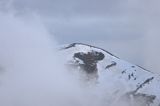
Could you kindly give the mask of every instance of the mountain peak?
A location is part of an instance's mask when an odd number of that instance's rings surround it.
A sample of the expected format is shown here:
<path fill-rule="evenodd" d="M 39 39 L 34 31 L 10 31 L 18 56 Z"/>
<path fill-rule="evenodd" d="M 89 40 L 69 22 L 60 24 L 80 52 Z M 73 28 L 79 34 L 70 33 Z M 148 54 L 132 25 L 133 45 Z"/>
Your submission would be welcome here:
<path fill-rule="evenodd" d="M 135 99 L 135 101 L 137 97 L 145 99 L 144 101 L 149 98 L 150 98 L 149 106 L 154 103 L 157 103 L 154 101 L 160 101 L 160 93 L 159 95 L 160 89 L 160 80 L 159 75 L 155 74 L 148 70 L 144 69 L 144 68 L 134 64 L 127 62 L 123 60 L 111 53 L 106 50 L 102 49 L 102 48 L 86 44 L 80 43 L 73 43 L 71 44 L 66 46 L 61 49 L 63 53 L 66 53 L 66 62 L 69 66 L 73 67 L 77 70 L 80 71 L 80 70 L 85 72 L 89 79 L 91 78 L 96 79 L 99 83 L 108 87 L 109 85 L 111 88 L 111 92 L 117 92 L 115 91 L 121 92 L 125 92 L 122 94 L 127 95 L 132 95 Z M 157 106 L 159 105 L 155 105 L 153 106 Z M 109 81 L 110 83 L 107 82 Z"/>

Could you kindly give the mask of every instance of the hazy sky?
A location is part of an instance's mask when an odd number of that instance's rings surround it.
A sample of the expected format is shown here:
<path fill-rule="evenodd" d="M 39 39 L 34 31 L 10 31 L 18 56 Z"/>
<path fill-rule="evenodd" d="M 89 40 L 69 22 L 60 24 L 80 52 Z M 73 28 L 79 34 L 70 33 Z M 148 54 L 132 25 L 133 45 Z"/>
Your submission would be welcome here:
<path fill-rule="evenodd" d="M 60 44 L 67 43 L 80 42 L 87 43 L 99 46 L 106 49 L 123 58 L 126 60 L 139 64 L 151 70 L 156 70 L 158 71 L 160 67 L 158 63 L 160 59 L 158 56 L 160 54 L 160 50 L 158 46 L 160 38 L 159 36 L 160 18 L 160 10 L 159 6 L 160 2 L 159 0 L 102 0 L 0 0 L 0 6 L 1 10 L 5 11 L 12 10 L 18 15 L 22 15 L 26 14 L 35 13 L 41 16 L 49 32 L 54 35 L 57 40 Z"/>
<path fill-rule="evenodd" d="M 106 40 L 104 41 L 113 40 L 131 40 L 139 38 L 139 37 L 144 35 L 143 32 L 144 30 L 143 25 L 144 21 L 142 17 L 141 17 L 143 9 L 140 7 L 131 7 L 133 4 L 133 6 L 138 4 L 135 2 L 124 0 L 118 1 L 120 0 L 15 0 L 13 4 L 16 9 L 21 13 L 34 11 L 46 18 L 46 21 L 49 25 L 51 31 L 57 38 L 60 42 L 65 43 L 78 41 L 76 42 L 91 42 L 97 40 Z M 135 9 L 140 9 L 140 11 L 135 13 Z"/>

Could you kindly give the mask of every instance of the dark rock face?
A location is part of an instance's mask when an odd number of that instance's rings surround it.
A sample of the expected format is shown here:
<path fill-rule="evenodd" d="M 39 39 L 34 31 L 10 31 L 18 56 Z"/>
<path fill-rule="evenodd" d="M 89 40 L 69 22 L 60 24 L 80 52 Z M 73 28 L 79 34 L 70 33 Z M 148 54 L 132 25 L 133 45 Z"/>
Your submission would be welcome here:
<path fill-rule="evenodd" d="M 147 103 L 147 106 L 148 106 L 152 105 L 150 104 L 153 103 L 156 97 L 157 96 L 152 95 L 142 94 L 143 93 L 139 93 L 135 95 L 134 96 L 135 101 L 141 101 L 141 104 L 142 102 L 145 106 Z"/>
<path fill-rule="evenodd" d="M 79 62 L 79 64 L 80 68 L 84 70 L 87 74 L 97 74 L 98 71 L 97 66 L 97 62 L 104 59 L 105 56 L 102 52 L 92 51 L 87 53 L 79 52 L 74 54 L 73 58 L 76 59 L 76 58 L 81 60 L 82 61 L 84 62 L 80 64 Z"/>
<path fill-rule="evenodd" d="M 136 93 L 133 91 L 134 92 L 129 92 L 124 95 L 120 98 L 120 101 L 124 101 L 128 103 L 127 105 L 128 105 L 131 106 L 129 105 L 134 106 L 151 106 L 151 105 L 154 101 L 156 98 L 156 96 L 154 95 L 149 95 L 142 93 Z"/>

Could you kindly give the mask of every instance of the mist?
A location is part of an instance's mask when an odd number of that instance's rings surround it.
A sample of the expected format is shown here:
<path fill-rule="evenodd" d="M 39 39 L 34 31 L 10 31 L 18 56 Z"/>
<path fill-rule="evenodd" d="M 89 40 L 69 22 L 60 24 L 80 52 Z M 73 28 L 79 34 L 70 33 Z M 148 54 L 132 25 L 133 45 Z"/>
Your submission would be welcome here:
<path fill-rule="evenodd" d="M 33 12 L 38 14 L 42 17 L 49 32 L 51 34 L 55 37 L 60 44 L 77 42 L 81 42 L 90 44 L 101 47 L 109 51 L 125 60 L 126 60 L 132 63 L 138 64 L 154 72 L 159 73 L 159 68 L 160 68 L 158 64 L 159 60 L 158 56 L 159 54 L 159 46 L 158 48 L 160 38 L 158 29 L 160 25 L 159 22 L 160 13 L 159 2 L 158 0 L 151 0 L 153 1 L 145 0 L 120 0 L 122 1 L 114 0 L 66 0 L 68 1 L 62 0 L 0 0 L 0 9 L 6 12 L 11 10 L 17 13 L 15 14 L 20 15 L 29 14 Z"/>
<path fill-rule="evenodd" d="M 54 37 L 49 34 L 46 29 L 41 19 L 38 15 L 29 15 L 33 18 L 28 18 L 14 15 L 13 13 L 2 13 L 1 11 L 0 16 L 0 60 L 1 73 L 0 76 L 0 105 L 3 106 L 76 106 L 86 106 L 90 105 L 95 106 L 102 106 L 107 105 L 103 97 L 107 98 L 107 90 L 104 94 L 104 88 L 96 86 L 92 84 L 87 85 L 83 83 L 77 78 L 78 74 L 71 75 L 68 71 L 64 65 L 64 61 L 65 57 L 59 53 L 58 49 L 59 45 Z"/>
<path fill-rule="evenodd" d="M 0 105 L 3 106 L 58 106 L 62 106 L 67 105 L 67 102 L 74 102 L 73 103 L 68 103 L 68 105 L 72 106 L 76 100 L 78 101 L 82 91 L 79 87 L 69 75 L 67 75 L 63 66 L 63 60 L 58 56 L 57 49 L 57 43 L 53 37 L 50 37 L 42 23 L 38 20 L 41 20 L 33 16 L 31 20 L 29 19 L 27 20 L 22 17 L 17 17 L 12 14 L 7 13 L 0 13 L 0 52 L 0 68 L 1 66 L 0 89 L 1 94 L 0 97 Z"/>

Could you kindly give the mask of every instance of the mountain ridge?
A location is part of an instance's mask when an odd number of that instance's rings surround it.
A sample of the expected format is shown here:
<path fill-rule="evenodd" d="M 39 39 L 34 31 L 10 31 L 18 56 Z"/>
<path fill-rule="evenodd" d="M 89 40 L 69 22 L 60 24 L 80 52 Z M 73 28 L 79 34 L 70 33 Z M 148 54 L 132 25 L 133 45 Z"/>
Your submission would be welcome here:
<path fill-rule="evenodd" d="M 61 52 L 62 51 L 66 52 L 67 56 L 67 61 L 72 61 L 72 65 L 76 64 L 77 70 L 81 69 L 85 71 L 85 72 L 90 71 L 95 70 L 98 72 L 93 75 L 90 73 L 85 73 L 88 75 L 91 75 L 96 78 L 99 82 L 99 83 L 103 83 L 102 86 L 104 85 L 112 87 L 111 88 L 113 93 L 118 91 L 123 92 L 125 92 L 124 95 L 131 99 L 130 96 L 132 96 L 135 100 L 140 97 L 145 104 L 139 106 L 156 106 L 160 105 L 159 100 L 160 102 L 160 93 L 159 95 L 160 89 L 160 79 L 159 75 L 152 72 L 138 65 L 132 64 L 123 60 L 111 53 L 101 48 L 94 46 L 82 43 L 72 43 L 61 48 Z M 104 58 L 101 60 L 97 60 L 94 58 L 100 54 L 104 54 Z M 113 84 L 109 84 L 105 83 L 110 79 L 112 83 L 113 81 Z M 118 83 L 119 87 L 115 87 L 118 85 L 113 85 Z M 77 55 L 75 57 L 75 54 L 79 54 Z"/>
<path fill-rule="evenodd" d="M 112 56 L 117 57 L 115 58 L 121 59 L 121 58 L 117 56 L 106 50 L 102 48 L 90 45 L 91 44 L 79 43 L 74 43 L 70 44 L 68 46 L 64 47 L 63 47 L 59 50 L 68 49 L 74 47 L 77 45 L 83 45 L 95 48 L 99 49 L 111 55 Z M 147 71 L 153 73 L 153 72 L 139 65 L 135 64 L 133 64 L 139 67 L 139 68 L 143 68 L 142 69 Z"/>

